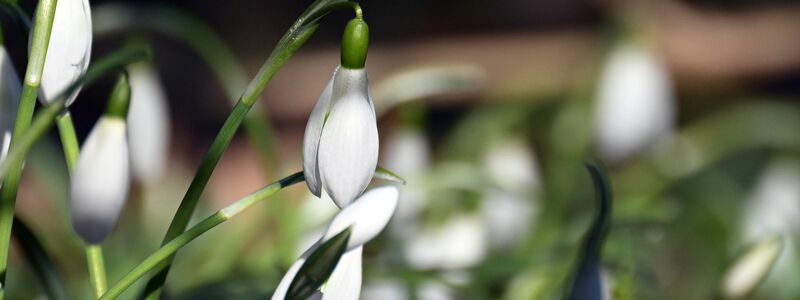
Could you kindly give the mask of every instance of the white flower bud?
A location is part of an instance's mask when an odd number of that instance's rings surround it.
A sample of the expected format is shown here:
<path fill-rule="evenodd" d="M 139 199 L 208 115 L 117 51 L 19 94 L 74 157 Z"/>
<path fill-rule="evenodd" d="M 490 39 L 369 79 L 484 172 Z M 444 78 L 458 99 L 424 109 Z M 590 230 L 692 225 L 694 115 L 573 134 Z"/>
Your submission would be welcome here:
<path fill-rule="evenodd" d="M 92 24 L 90 6 L 88 0 L 59 0 L 57 2 L 48 49 L 41 80 L 40 93 L 40 99 L 44 105 L 51 102 L 73 82 L 77 79 L 87 70 L 90 60 L 92 41 Z M 77 97 L 78 91 L 74 91 L 66 101 L 66 105 L 70 105 Z"/>
<path fill-rule="evenodd" d="M 633 44 L 624 44 L 613 51 L 602 73 L 598 93 L 596 116 L 597 147 L 602 157 L 610 161 L 619 161 L 648 147 L 665 134 L 671 131 L 674 122 L 675 104 L 673 99 L 671 82 L 668 70 L 655 56 L 642 46 Z"/>
<path fill-rule="evenodd" d="M 128 198 L 130 179 L 130 167 L 125 119 L 120 118 L 103 116 L 98 122 L 93 129 L 82 148 L 72 177 L 70 189 L 70 204 L 73 226 L 76 232 L 80 236 L 88 243 L 96 244 L 102 242 L 113 229 Z"/>
<path fill-rule="evenodd" d="M 303 151 L 304 171 L 307 184 L 311 192 L 319 197 L 323 187 L 337 205 L 343 209 L 364 191 L 371 179 L 377 164 L 379 142 L 376 118 L 365 69 L 351 69 L 339 67 L 324 90 L 310 115 L 304 136 Z"/>
<path fill-rule="evenodd" d="M 166 168 L 169 151 L 170 127 L 169 109 L 166 94 L 158 75 L 150 64 L 142 63 L 128 67 L 131 89 L 130 109 L 128 116 L 130 146 L 133 175 L 141 182 L 150 182 L 157 181 L 163 174 Z"/>

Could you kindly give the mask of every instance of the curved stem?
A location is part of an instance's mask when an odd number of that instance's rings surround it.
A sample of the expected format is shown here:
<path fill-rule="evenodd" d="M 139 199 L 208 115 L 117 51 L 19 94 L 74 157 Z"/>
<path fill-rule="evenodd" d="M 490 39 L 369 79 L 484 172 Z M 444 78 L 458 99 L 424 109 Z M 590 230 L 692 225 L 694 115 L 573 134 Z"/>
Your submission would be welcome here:
<path fill-rule="evenodd" d="M 18 144 L 19 137 L 27 131 L 32 119 L 37 95 L 48 47 L 56 5 L 56 0 L 41 0 L 38 5 L 36 13 L 36 21 L 34 25 L 30 45 L 30 54 L 24 80 L 23 89 L 12 135 L 11 148 Z M 6 284 L 7 261 L 10 239 L 19 181 L 22 174 L 22 157 L 19 161 L 13 164 L 9 175 L 5 180 L 0 193 L 0 289 L 0 299 L 4 297 Z"/>
<path fill-rule="evenodd" d="M 109 289 L 110 290 L 98 299 L 105 300 L 115 299 L 137 281 L 151 271 L 158 270 L 164 262 L 170 261 L 174 254 L 196 238 L 228 220 L 251 206 L 268 198 L 284 188 L 304 180 L 303 172 L 297 172 L 293 174 L 260 189 L 218 211 L 174 238 L 146 258 Z"/>

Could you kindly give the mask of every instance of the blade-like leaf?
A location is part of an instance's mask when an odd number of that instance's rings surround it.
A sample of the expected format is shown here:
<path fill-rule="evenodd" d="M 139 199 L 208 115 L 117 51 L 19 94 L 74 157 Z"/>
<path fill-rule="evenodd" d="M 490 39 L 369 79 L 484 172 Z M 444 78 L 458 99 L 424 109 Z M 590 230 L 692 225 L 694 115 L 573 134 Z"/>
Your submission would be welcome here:
<path fill-rule="evenodd" d="M 590 228 L 583 242 L 578 262 L 574 271 L 567 299 L 604 299 L 606 292 L 604 290 L 600 264 L 600 255 L 602 246 L 609 229 L 609 222 L 611 214 L 612 195 L 610 185 L 607 176 L 599 165 L 593 162 L 587 162 L 586 166 L 592 178 L 595 190 L 597 203 L 597 212 Z"/>
<path fill-rule="evenodd" d="M 348 228 L 335 236 L 321 245 L 311 253 L 296 275 L 289 287 L 286 297 L 286 299 L 305 299 L 315 293 L 330 276 L 347 248 L 347 244 L 351 234 L 351 229 Z"/>

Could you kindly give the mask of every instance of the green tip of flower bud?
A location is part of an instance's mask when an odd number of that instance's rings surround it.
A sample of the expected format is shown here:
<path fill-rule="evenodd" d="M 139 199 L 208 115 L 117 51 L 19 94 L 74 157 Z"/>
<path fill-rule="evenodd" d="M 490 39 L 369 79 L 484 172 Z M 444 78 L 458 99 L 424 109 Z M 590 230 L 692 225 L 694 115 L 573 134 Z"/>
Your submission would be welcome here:
<path fill-rule="evenodd" d="M 369 42 L 369 29 L 367 23 L 361 18 L 354 18 L 346 25 L 343 36 L 341 54 L 341 65 L 346 68 L 353 69 L 360 69 L 364 68 Z"/>
<path fill-rule="evenodd" d="M 131 91 L 127 72 L 122 72 L 119 77 L 111 93 L 106 111 L 106 115 L 112 117 L 116 117 L 125 119 L 128 114 Z"/>

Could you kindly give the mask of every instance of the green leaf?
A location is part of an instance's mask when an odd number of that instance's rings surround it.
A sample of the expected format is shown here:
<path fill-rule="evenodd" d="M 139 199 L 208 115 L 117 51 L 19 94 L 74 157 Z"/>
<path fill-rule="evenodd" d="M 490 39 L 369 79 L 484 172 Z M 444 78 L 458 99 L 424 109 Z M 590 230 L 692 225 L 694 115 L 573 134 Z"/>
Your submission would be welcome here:
<path fill-rule="evenodd" d="M 314 294 L 327 280 L 333 272 L 341 257 L 345 252 L 348 241 L 352 230 L 348 228 L 322 244 L 311 253 L 300 269 L 290 285 L 285 299 L 305 299 Z"/>
<path fill-rule="evenodd" d="M 388 181 L 402 184 L 406 184 L 406 180 L 397 174 L 389 170 L 379 166 L 377 166 L 374 174 L 373 177 L 374 178 Z"/>

